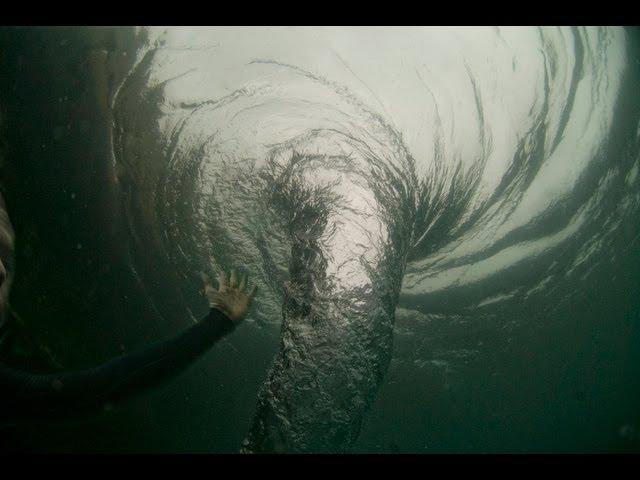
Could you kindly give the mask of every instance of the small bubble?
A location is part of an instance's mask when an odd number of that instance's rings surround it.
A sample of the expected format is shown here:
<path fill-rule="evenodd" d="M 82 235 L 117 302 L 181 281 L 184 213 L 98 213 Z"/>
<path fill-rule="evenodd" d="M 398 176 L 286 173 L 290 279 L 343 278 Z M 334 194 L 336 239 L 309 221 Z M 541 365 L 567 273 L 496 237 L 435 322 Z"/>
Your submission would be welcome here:
<path fill-rule="evenodd" d="M 78 250 L 82 248 L 82 244 L 80 243 L 79 242 L 76 246 L 76 247 Z"/>
<path fill-rule="evenodd" d="M 627 439 L 633 439 L 635 435 L 635 429 L 632 425 L 626 424 L 619 429 L 619 435 L 624 438 Z"/>

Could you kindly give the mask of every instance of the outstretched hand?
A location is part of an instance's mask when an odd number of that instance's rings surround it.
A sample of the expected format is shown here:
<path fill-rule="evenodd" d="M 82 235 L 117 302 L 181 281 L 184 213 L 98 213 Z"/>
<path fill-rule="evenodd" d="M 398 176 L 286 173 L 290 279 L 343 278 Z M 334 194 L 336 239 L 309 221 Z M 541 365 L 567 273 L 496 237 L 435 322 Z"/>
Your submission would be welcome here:
<path fill-rule="evenodd" d="M 235 270 L 231 270 L 231 274 L 228 283 L 224 272 L 220 272 L 218 278 L 219 285 L 217 291 L 213 286 L 208 276 L 203 273 L 202 277 L 204 284 L 204 293 L 208 300 L 210 308 L 214 308 L 219 310 L 229 317 L 232 322 L 237 325 L 244 319 L 257 290 L 257 286 L 255 284 L 248 294 L 244 292 L 246 285 L 246 275 L 238 285 L 238 281 Z"/>

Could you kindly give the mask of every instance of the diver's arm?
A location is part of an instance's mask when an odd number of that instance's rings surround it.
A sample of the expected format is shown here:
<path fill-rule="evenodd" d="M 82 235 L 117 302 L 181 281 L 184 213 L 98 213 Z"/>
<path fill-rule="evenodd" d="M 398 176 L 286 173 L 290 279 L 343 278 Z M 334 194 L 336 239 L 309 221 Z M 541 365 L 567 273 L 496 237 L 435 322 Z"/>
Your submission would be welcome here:
<path fill-rule="evenodd" d="M 107 402 L 125 398 L 171 378 L 186 368 L 222 337 L 232 331 L 244 318 L 255 293 L 255 287 L 249 295 L 242 292 L 244 281 L 238 289 L 233 271 L 229 287 L 222 273 L 219 290 L 213 289 L 210 281 L 205 277 L 205 291 L 211 307 L 209 314 L 196 324 L 172 339 L 156 343 L 137 351 L 118 357 L 92 369 L 45 375 L 36 375 L 0 367 L 0 394 L 4 396 L 3 403 L 10 401 L 9 409 L 17 414 L 22 413 L 32 417 L 71 413 L 79 409 L 100 407 Z"/>
<path fill-rule="evenodd" d="M 0 391 L 5 397 L 3 403 L 9 400 L 13 404 L 10 409 L 15 412 L 30 412 L 35 415 L 61 411 L 97 407 L 108 401 L 119 399 L 142 391 L 154 385 L 170 379 L 187 367 L 222 337 L 234 329 L 234 325 L 228 317 L 217 309 L 211 309 L 208 315 L 197 323 L 172 339 L 155 343 L 126 355 L 122 355 L 94 368 L 82 370 L 43 375 L 33 374 L 0 366 Z"/>
<path fill-rule="evenodd" d="M 234 330 L 235 325 L 224 313 L 219 310 L 212 308 L 207 316 L 174 338 L 163 342 L 158 342 L 136 352 L 114 359 L 99 367 L 92 374 L 96 383 L 98 398 L 103 396 L 105 400 L 114 400 L 141 391 L 172 378 L 184 370 L 219 340 L 226 335 Z"/>

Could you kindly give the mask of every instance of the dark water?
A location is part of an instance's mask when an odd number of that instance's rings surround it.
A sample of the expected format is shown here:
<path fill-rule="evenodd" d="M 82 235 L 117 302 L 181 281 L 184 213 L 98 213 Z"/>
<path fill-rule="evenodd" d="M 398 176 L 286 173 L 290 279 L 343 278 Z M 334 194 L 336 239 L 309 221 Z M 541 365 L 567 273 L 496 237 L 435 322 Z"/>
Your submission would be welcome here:
<path fill-rule="evenodd" d="M 92 417 L 6 431 L 5 443 L 16 448 L 51 451 L 237 451 L 252 426 L 258 398 L 292 400 L 305 431 L 323 431 L 322 409 L 304 404 L 309 398 L 288 394 L 309 371 L 281 375 L 279 337 L 318 338 L 288 327 L 282 299 L 295 297 L 282 288 L 300 281 L 291 271 L 292 248 L 272 212 L 274 177 L 262 173 L 299 155 L 309 162 L 303 173 L 314 181 L 352 176 L 352 160 L 372 197 L 354 211 L 356 217 L 373 205 L 381 205 L 386 245 L 373 248 L 377 223 L 359 228 L 346 213 L 341 244 L 357 238 L 367 253 L 386 252 L 373 275 L 355 284 L 384 286 L 402 282 L 398 297 L 383 304 L 395 309 L 391 351 L 382 342 L 361 349 L 359 329 L 324 343 L 348 380 L 361 371 L 363 380 L 327 389 L 331 398 L 344 394 L 350 401 L 335 407 L 333 425 L 364 419 L 352 451 L 383 452 L 636 452 L 640 447 L 638 195 L 640 105 L 638 31 L 631 29 L 338 29 L 204 29 L 2 29 L 2 185 L 17 235 L 16 277 L 11 299 L 16 314 L 15 341 L 4 355 L 14 364 L 35 370 L 84 367 L 182 330 L 207 309 L 196 283 L 198 271 L 235 267 L 248 271 L 262 295 L 247 323 L 172 384 Z M 375 160 L 392 172 L 383 182 L 365 167 Z M 325 271 L 346 282 L 350 278 L 330 262 Z M 345 296 L 348 287 L 336 291 L 352 304 L 369 297 Z M 321 247 L 340 260 L 340 249 L 330 243 Z M 278 208 L 291 214 L 301 205 L 285 203 Z M 280 379 L 275 388 L 261 388 L 266 378 Z M 378 386 L 374 376 L 389 365 Z"/>

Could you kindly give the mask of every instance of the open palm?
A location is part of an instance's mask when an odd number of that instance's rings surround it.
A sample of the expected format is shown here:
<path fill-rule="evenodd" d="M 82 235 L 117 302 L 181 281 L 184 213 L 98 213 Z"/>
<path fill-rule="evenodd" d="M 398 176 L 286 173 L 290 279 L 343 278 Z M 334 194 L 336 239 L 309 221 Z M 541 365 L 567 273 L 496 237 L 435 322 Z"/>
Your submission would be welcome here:
<path fill-rule="evenodd" d="M 246 285 L 246 275 L 238 285 L 238 280 L 235 270 L 231 270 L 230 277 L 228 283 L 225 272 L 220 272 L 218 278 L 219 285 L 217 291 L 213 286 L 209 277 L 205 274 L 202 275 L 204 283 L 204 292 L 211 308 L 215 308 L 221 311 L 231 319 L 234 324 L 240 323 L 245 317 L 257 290 L 257 286 L 255 284 L 248 294 L 244 292 Z"/>

